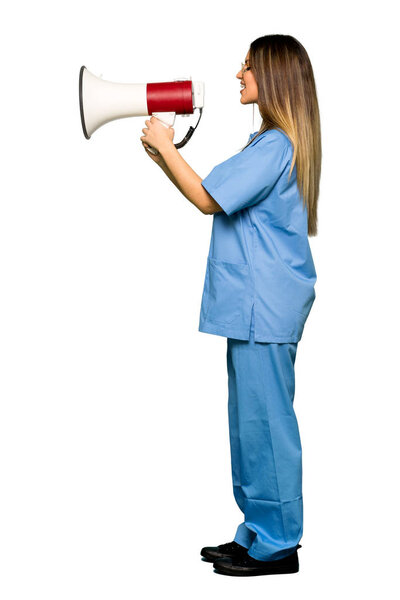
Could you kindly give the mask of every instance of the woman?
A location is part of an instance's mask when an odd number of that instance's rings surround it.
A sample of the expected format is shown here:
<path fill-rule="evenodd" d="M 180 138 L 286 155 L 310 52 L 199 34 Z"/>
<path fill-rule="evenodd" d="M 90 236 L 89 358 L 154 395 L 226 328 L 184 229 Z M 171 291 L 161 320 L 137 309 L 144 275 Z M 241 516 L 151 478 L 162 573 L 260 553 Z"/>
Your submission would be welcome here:
<path fill-rule="evenodd" d="M 295 386 L 294 367 L 298 343 L 315 298 L 316 275 L 308 238 L 317 234 L 317 207 L 321 166 L 321 141 L 319 111 L 313 71 L 307 52 L 294 37 L 286 35 L 267 35 L 253 41 L 241 69 L 236 76 L 242 83 L 241 104 L 257 103 L 262 117 L 260 130 L 252 134 L 243 150 L 217 166 L 202 180 L 183 159 L 173 144 L 173 129 L 167 129 L 153 117 L 146 124 L 141 139 L 146 150 L 186 198 L 205 214 L 214 214 L 213 225 L 201 307 L 199 331 L 227 337 L 228 399 L 229 428 L 234 496 L 245 517 L 232 542 L 202 549 L 201 554 L 220 573 L 239 576 L 297 572 L 299 568 L 297 551 L 303 531 L 302 451 L 297 421 L 293 406 Z M 155 156 L 147 151 L 148 145 L 155 147 L 161 155 Z"/>

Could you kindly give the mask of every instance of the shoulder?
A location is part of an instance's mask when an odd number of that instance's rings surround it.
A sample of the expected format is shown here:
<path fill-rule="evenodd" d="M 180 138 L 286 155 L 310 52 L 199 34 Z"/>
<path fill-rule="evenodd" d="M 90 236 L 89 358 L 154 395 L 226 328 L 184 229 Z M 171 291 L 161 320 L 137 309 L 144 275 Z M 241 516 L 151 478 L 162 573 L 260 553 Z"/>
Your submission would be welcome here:
<path fill-rule="evenodd" d="M 278 128 L 279 129 L 270 130 L 272 131 L 276 139 L 278 136 L 281 140 L 287 147 L 292 146 L 292 143 L 290 139 L 286 133 L 282 130 Z"/>
<path fill-rule="evenodd" d="M 291 146 L 291 142 L 288 136 L 283 130 L 279 129 L 271 129 L 264 132 L 257 137 L 257 132 L 250 134 L 249 140 L 253 139 L 254 141 L 249 145 L 256 146 L 257 144 L 261 144 L 261 146 L 266 146 L 273 143 L 280 145 L 285 148 Z"/>
<path fill-rule="evenodd" d="M 291 160 L 293 149 L 292 144 L 288 136 L 281 129 L 272 129 L 264 132 L 256 137 L 257 132 L 252 133 L 250 138 L 255 138 L 254 141 L 250 141 L 249 145 L 245 148 L 243 152 L 249 151 L 248 152 L 254 155 L 267 155 L 269 156 L 274 155 L 286 160 Z"/>

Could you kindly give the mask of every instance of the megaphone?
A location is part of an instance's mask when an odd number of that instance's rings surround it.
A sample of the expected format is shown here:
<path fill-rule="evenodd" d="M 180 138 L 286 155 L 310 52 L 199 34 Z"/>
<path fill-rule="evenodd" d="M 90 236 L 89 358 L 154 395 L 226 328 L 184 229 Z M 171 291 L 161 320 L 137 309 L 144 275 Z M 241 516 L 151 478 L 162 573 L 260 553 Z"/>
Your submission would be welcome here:
<path fill-rule="evenodd" d="M 204 102 L 204 83 L 199 81 L 193 82 L 189 79 L 175 80 L 170 82 L 150 83 L 117 83 L 106 81 L 90 72 L 86 67 L 82 66 L 80 70 L 79 81 L 79 95 L 80 113 L 83 132 L 86 139 L 90 139 L 91 135 L 104 124 L 117 119 L 135 116 L 147 116 L 154 115 L 167 127 L 173 126 L 176 115 L 188 116 L 198 109 L 199 117 L 195 127 L 190 126 L 189 130 L 181 142 L 174 144 L 176 148 L 181 148 L 189 141 L 201 118 Z M 154 154 L 158 154 L 157 150 L 153 148 L 148 149 Z"/>

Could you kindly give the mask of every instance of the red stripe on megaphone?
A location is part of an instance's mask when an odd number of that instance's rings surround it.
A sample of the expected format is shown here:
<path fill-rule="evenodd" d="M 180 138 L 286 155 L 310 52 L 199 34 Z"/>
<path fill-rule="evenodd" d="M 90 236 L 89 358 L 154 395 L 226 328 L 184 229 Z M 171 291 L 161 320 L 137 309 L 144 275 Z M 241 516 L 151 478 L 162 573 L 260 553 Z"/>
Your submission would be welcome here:
<path fill-rule="evenodd" d="M 177 114 L 193 114 L 192 85 L 192 81 L 188 80 L 186 81 L 151 83 L 147 83 L 147 106 L 149 115 L 155 112 L 173 112 Z"/>

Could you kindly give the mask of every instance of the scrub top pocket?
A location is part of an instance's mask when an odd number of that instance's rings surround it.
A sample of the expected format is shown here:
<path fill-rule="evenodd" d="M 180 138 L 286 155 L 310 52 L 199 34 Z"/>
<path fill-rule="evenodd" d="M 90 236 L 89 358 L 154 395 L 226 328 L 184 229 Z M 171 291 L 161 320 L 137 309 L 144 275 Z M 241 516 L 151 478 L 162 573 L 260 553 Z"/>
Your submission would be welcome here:
<path fill-rule="evenodd" d="M 252 287 L 251 282 L 249 265 L 244 263 L 233 263 L 208 257 L 206 283 L 206 301 L 207 305 L 206 314 L 207 321 L 218 323 L 226 324 L 230 323 L 241 316 L 249 291 Z"/>

